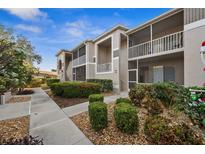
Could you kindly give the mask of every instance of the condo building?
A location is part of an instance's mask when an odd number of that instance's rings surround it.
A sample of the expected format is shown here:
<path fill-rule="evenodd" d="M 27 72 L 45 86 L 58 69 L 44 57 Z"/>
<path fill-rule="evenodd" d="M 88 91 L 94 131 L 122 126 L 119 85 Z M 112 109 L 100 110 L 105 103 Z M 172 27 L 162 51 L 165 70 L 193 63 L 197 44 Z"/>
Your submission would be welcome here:
<path fill-rule="evenodd" d="M 118 25 L 107 31 L 93 40 L 86 40 L 78 45 L 73 50 L 62 50 L 57 53 L 57 65 L 58 75 L 61 81 L 86 81 L 86 79 L 112 79 L 115 92 L 126 91 L 133 87 L 137 83 L 151 83 L 172 81 L 185 86 L 202 86 L 205 81 L 205 75 L 203 63 L 201 62 L 200 55 L 200 50 L 201 44 L 205 39 L 205 9 L 199 8 L 176 8 L 178 9 L 173 9 L 147 22 L 132 29 L 129 29 L 121 25 Z"/>

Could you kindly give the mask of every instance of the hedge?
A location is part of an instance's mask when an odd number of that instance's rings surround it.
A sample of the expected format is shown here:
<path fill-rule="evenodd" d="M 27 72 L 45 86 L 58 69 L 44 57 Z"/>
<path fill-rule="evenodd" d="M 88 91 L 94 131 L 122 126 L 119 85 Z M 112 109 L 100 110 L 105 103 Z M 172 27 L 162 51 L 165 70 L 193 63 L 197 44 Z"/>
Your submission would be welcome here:
<path fill-rule="evenodd" d="M 46 80 L 48 86 L 49 86 L 50 88 L 51 84 L 60 82 L 60 79 L 53 79 L 51 78 Z"/>
<path fill-rule="evenodd" d="M 130 134 L 132 134 L 136 132 L 137 131 L 138 131 L 139 122 L 137 112 L 135 107 L 127 103 L 118 103 L 120 104 L 116 104 L 114 111 L 114 115 L 115 121 L 117 128 L 118 128 L 123 132 Z"/>
<path fill-rule="evenodd" d="M 112 91 L 113 89 L 113 84 L 112 80 L 108 79 L 87 79 L 87 82 L 98 83 L 102 86 L 101 89 L 102 92 Z"/>
<path fill-rule="evenodd" d="M 116 104 L 123 103 L 121 102 L 125 103 L 132 104 L 131 100 L 128 98 L 120 98 L 122 97 L 118 98 L 116 101 Z"/>
<path fill-rule="evenodd" d="M 98 131 L 106 127 L 107 127 L 108 121 L 108 115 L 107 108 L 107 104 L 106 104 L 102 102 L 92 102 L 94 103 L 90 103 L 88 107 L 89 113 L 89 117 L 92 128 L 96 131 Z"/>
<path fill-rule="evenodd" d="M 89 96 L 89 103 L 96 102 L 103 102 L 104 100 L 104 96 L 101 94 L 93 94 Z"/>
<path fill-rule="evenodd" d="M 54 95 L 61 96 L 67 98 L 87 98 L 92 94 L 99 94 L 101 86 L 99 84 L 86 82 L 62 82 L 60 83 L 54 83 L 50 85 L 51 90 Z"/>

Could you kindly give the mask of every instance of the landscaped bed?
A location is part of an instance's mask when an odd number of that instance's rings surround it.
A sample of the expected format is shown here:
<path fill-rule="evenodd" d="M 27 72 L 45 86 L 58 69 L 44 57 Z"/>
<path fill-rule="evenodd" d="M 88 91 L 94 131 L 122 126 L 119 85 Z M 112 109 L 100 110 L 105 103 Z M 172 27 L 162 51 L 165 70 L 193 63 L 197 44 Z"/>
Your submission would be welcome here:
<path fill-rule="evenodd" d="M 15 139 L 22 139 L 27 136 L 28 136 L 29 126 L 29 117 L 27 116 L 22 117 L 13 119 L 12 119 L 0 121 L 0 144 L 4 144 L 10 140 Z"/>
<path fill-rule="evenodd" d="M 88 111 L 72 117 L 73 121 L 94 144 L 180 144 L 189 144 L 193 145 L 198 144 L 205 144 L 204 135 L 205 135 L 203 123 L 202 124 L 200 118 L 202 118 L 205 110 L 204 108 L 197 108 L 191 105 L 190 94 L 189 90 L 181 86 L 170 83 L 162 83 L 164 84 L 142 85 L 138 85 L 129 92 L 129 98 L 121 98 L 112 103 L 113 104 L 106 105 L 103 101 L 102 95 L 93 95 L 89 97 L 89 102 Z M 194 117 L 189 115 L 198 114 L 196 113 L 201 112 L 198 116 L 199 120 L 197 121 L 193 120 Z"/>
<path fill-rule="evenodd" d="M 97 132 L 92 129 L 90 124 L 88 112 L 85 112 L 72 117 L 71 118 L 72 120 L 89 139 L 92 142 L 97 145 L 111 144 L 137 144 L 141 145 L 148 144 L 152 144 L 147 140 L 145 135 L 144 134 L 144 124 L 148 114 L 146 109 L 144 108 L 137 108 L 139 120 L 139 132 L 135 134 L 130 134 L 122 133 L 116 126 L 113 113 L 115 103 L 112 103 L 108 105 L 108 125 L 109 126 L 104 129 Z M 186 115 L 181 112 L 175 113 L 177 112 L 165 110 L 167 111 L 164 111 L 163 116 L 169 119 L 172 119 L 175 123 L 184 122 L 188 123 L 188 124 L 192 125 L 191 121 L 190 120 Z"/>

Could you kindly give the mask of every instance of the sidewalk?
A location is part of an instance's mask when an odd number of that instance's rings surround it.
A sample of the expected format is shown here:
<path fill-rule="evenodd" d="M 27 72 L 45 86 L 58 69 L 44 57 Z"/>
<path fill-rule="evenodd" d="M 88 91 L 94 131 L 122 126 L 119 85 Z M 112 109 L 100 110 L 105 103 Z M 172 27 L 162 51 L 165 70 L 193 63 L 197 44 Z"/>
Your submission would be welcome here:
<path fill-rule="evenodd" d="M 30 134 L 34 136 L 39 136 L 39 138 L 43 138 L 44 145 L 45 144 L 49 144 L 60 145 L 65 144 L 69 145 L 78 144 L 76 145 L 82 144 L 86 145 L 87 144 L 92 144 L 80 130 L 75 125 L 58 106 L 43 90 L 39 88 L 35 88 L 34 91 L 36 92 L 32 95 L 31 104 L 30 126 Z"/>
<path fill-rule="evenodd" d="M 16 118 L 29 115 L 30 101 L 27 102 L 17 103 L 6 104 L 0 105 L 0 120 L 4 120 Z"/>
<path fill-rule="evenodd" d="M 88 111 L 88 108 L 89 102 L 85 102 L 85 103 L 78 104 L 73 106 L 64 108 L 63 110 L 65 114 L 69 117 L 71 117 L 75 115 L 79 114 L 83 112 Z M 120 95 L 117 95 L 107 96 L 104 98 L 104 102 L 108 104 L 109 103 L 116 101 L 117 98 L 123 97 L 127 97 L 128 95 L 128 93 L 126 92 L 121 92 Z"/>

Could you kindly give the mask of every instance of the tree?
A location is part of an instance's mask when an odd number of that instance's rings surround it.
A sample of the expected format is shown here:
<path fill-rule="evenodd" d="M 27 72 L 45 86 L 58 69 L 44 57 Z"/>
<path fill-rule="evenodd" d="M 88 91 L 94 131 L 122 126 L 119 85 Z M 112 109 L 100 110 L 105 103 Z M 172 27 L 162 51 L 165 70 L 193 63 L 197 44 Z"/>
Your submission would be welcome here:
<path fill-rule="evenodd" d="M 21 90 L 31 81 L 32 75 L 33 74 L 34 74 L 36 70 L 33 64 L 34 64 L 35 61 L 38 65 L 41 61 L 41 57 L 37 54 L 34 52 L 34 48 L 31 44 L 25 37 L 21 36 L 15 36 L 12 31 L 13 30 L 7 29 L 6 29 L 2 26 L 0 26 L 0 93 L 2 93 L 12 88 L 17 88 Z"/>

